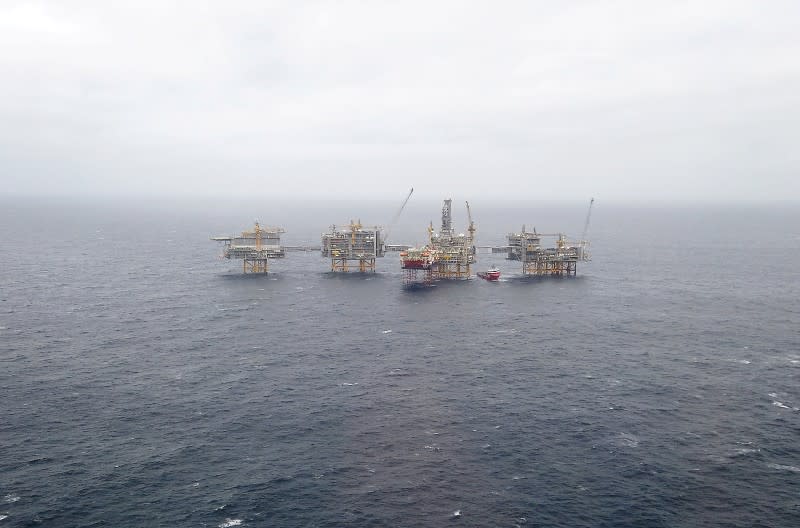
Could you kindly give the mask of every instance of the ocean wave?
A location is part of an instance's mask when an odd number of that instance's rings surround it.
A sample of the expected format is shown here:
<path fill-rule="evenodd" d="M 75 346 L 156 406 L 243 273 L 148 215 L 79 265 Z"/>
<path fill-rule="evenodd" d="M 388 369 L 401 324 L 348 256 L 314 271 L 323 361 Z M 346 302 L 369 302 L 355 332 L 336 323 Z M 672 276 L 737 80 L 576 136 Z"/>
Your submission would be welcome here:
<path fill-rule="evenodd" d="M 767 466 L 772 469 L 800 473 L 800 468 L 795 466 L 788 465 L 784 465 L 772 463 L 768 463 Z"/>
<path fill-rule="evenodd" d="M 733 455 L 734 457 L 745 456 L 750 454 L 759 453 L 761 450 L 757 448 L 740 448 L 735 451 Z"/>
<path fill-rule="evenodd" d="M 639 446 L 640 441 L 638 437 L 632 434 L 628 433 L 620 433 L 615 439 L 614 443 L 619 446 L 624 447 L 628 447 L 635 448 Z"/>

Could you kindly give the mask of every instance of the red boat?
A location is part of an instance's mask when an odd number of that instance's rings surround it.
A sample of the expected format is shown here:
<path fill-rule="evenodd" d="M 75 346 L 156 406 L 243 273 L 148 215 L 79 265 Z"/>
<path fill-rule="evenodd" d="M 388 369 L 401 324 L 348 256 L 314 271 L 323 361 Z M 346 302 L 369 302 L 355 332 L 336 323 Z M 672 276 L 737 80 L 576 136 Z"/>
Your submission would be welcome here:
<path fill-rule="evenodd" d="M 500 271 L 497 267 L 493 267 L 485 272 L 477 272 L 477 276 L 488 281 L 498 281 L 500 277 Z"/>

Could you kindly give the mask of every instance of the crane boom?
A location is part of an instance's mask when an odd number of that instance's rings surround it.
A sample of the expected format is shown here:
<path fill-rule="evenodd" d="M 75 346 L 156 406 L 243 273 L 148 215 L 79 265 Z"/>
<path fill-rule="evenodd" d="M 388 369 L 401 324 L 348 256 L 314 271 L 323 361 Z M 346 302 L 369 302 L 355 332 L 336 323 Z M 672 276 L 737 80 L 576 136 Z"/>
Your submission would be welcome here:
<path fill-rule="evenodd" d="M 409 192 L 399 209 L 394 216 L 387 227 L 386 233 L 384 238 L 384 242 L 388 240 L 392 228 L 399 218 L 401 214 L 406 206 L 414 190 L 412 186 Z"/>
<path fill-rule="evenodd" d="M 582 235 L 580 240 L 585 242 L 587 237 L 590 220 L 594 198 L 591 198 L 589 206 L 587 213 L 583 230 Z"/>
<path fill-rule="evenodd" d="M 469 223 L 468 230 L 471 239 L 474 238 L 475 228 L 474 223 L 472 219 L 470 207 L 468 201 L 465 201 L 467 211 L 468 215 L 468 219 Z"/>

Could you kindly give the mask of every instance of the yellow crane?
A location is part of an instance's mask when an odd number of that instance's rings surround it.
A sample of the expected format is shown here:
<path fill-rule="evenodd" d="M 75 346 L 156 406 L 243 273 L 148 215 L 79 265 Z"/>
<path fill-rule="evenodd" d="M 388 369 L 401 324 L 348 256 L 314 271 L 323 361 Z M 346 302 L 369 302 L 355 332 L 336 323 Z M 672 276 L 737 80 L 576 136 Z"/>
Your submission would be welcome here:
<path fill-rule="evenodd" d="M 470 207 L 468 201 L 465 201 L 468 217 L 469 224 L 468 229 L 470 240 L 474 240 L 474 234 L 476 230 L 474 223 L 472 219 Z"/>
<path fill-rule="evenodd" d="M 349 226 L 351 231 L 351 247 L 355 245 L 356 233 L 358 231 L 363 227 L 359 219 L 357 222 L 353 222 L 352 219 Z"/>
<path fill-rule="evenodd" d="M 255 220 L 255 231 L 254 229 L 256 251 L 260 251 L 262 248 L 262 231 L 259 222 Z"/>

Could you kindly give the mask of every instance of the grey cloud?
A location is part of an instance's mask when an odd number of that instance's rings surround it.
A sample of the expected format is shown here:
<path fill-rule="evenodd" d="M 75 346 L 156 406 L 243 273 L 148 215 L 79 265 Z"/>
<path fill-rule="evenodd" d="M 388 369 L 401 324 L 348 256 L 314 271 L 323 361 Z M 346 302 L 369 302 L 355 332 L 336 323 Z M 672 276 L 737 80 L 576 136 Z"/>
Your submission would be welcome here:
<path fill-rule="evenodd" d="M 232 2 L 232 7 L 218 2 L 8 2 L 0 6 L 0 169 L 4 193 L 212 194 L 223 187 L 233 193 L 269 180 L 280 194 L 341 195 L 348 186 L 370 180 L 375 196 L 392 195 L 409 184 L 441 195 L 461 184 L 485 195 L 559 199 L 597 195 L 610 200 L 674 199 L 743 200 L 800 199 L 800 186 L 794 177 L 800 164 L 793 141 L 800 121 L 800 40 L 793 25 L 800 15 L 797 2 L 628 2 L 283 2 Z"/>

